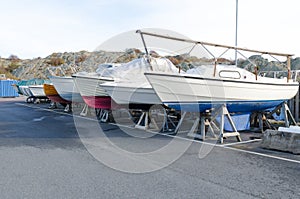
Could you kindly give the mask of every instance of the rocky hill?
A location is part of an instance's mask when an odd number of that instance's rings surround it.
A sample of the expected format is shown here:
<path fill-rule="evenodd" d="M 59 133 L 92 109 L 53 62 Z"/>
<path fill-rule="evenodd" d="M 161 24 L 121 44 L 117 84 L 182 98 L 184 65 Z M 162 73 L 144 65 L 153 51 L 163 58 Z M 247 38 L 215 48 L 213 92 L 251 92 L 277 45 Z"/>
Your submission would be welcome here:
<path fill-rule="evenodd" d="M 128 49 L 123 52 L 111 52 L 103 51 L 89 52 L 85 51 L 75 52 L 53 53 L 45 58 L 39 58 L 21 60 L 16 56 L 13 55 L 5 59 L 0 57 L 0 74 L 3 73 L 9 78 L 20 79 L 24 79 L 39 78 L 46 79 L 50 76 L 58 76 L 71 75 L 79 71 L 94 72 L 100 63 L 125 63 L 137 58 L 141 57 L 145 54 L 136 49 Z M 254 55 L 245 60 L 240 58 L 238 62 L 239 67 L 245 68 L 251 71 L 254 71 L 252 62 L 259 66 L 259 70 L 284 70 L 285 62 L 271 61 L 259 55 Z M 196 65 L 208 63 L 214 61 L 211 59 L 192 57 L 188 55 L 167 56 L 175 65 L 180 67 L 184 70 L 194 67 Z M 292 70 L 300 70 L 300 57 L 291 60 Z M 235 62 L 221 58 L 217 62 L 228 64 L 232 64 Z M 151 52 L 153 56 L 159 56 L 155 52 Z"/>
<path fill-rule="evenodd" d="M 273 61 L 269 61 L 269 60 L 259 55 L 253 55 L 248 58 L 248 60 L 239 60 L 239 67 L 247 69 L 255 67 L 253 65 L 253 63 L 257 65 L 258 66 L 260 71 L 279 71 L 284 70 L 286 66 L 286 62 Z M 291 70 L 300 70 L 300 57 L 298 57 L 296 58 L 291 60 Z"/>
<path fill-rule="evenodd" d="M 85 71 L 90 72 L 95 71 L 100 63 L 113 62 L 118 62 L 120 57 L 123 53 L 113 52 L 107 52 L 101 51 L 95 52 L 79 51 L 81 52 L 76 52 L 54 53 L 44 58 L 38 58 L 30 60 L 22 60 L 19 67 L 12 71 L 12 74 L 18 78 L 21 79 L 39 78 L 46 79 L 50 76 L 61 76 L 70 75 L 75 73 L 79 71 Z M 128 52 L 129 54 L 135 52 Z"/>

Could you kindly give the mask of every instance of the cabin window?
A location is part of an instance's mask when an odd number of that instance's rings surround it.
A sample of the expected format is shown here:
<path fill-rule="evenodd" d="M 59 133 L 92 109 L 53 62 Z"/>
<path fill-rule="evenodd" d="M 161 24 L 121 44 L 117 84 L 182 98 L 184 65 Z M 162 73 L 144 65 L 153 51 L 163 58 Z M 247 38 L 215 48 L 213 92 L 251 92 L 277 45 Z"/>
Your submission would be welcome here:
<path fill-rule="evenodd" d="M 219 76 L 222 78 L 229 78 L 236 79 L 240 79 L 241 77 L 240 73 L 237 71 L 223 70 L 219 72 Z"/>

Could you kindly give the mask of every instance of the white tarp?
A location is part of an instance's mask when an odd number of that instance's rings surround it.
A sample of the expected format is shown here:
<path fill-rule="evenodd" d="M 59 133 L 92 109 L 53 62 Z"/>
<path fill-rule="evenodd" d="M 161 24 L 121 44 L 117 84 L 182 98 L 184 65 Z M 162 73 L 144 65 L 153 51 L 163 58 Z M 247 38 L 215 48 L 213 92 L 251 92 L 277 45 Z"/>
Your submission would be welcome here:
<path fill-rule="evenodd" d="M 101 72 L 101 76 L 108 77 L 112 77 L 117 81 L 135 81 L 133 82 L 142 81 L 147 81 L 145 76 L 144 75 L 145 72 L 153 72 L 174 73 L 178 73 L 179 69 L 175 66 L 173 65 L 171 61 L 165 58 L 152 58 L 154 57 L 149 58 L 149 63 L 147 59 L 148 58 L 143 57 L 124 64 L 120 66 L 105 69 Z"/>

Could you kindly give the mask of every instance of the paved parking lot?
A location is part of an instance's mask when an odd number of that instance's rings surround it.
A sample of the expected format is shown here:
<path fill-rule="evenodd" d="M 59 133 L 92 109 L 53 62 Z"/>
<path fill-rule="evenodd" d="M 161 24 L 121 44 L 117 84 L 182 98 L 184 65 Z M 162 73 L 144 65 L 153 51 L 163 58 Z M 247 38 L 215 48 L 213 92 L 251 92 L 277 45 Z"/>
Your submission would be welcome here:
<path fill-rule="evenodd" d="M 0 99 L 0 166 L 1 170 L 0 181 L 0 188 L 1 198 L 300 198 L 300 157 L 292 154 L 266 150 L 259 148 L 259 140 L 240 143 L 228 140 L 225 145 L 207 144 L 200 141 L 194 141 L 182 134 L 176 136 L 170 135 L 156 135 L 139 130 L 117 126 L 110 124 L 100 124 L 91 119 L 64 113 L 62 108 L 55 110 L 47 110 L 48 104 L 26 104 L 22 98 L 6 99 Z M 181 150 L 184 146 L 188 146 L 179 157 L 165 167 L 165 160 Z M 177 145 L 172 151 L 165 152 L 158 150 L 168 145 L 175 140 Z M 131 152 L 124 156 L 118 151 L 113 150 L 112 146 Z M 136 160 L 133 154 L 147 154 L 135 165 Z M 114 145 L 103 144 L 97 145 L 106 138 Z M 133 172 L 142 170 L 149 167 L 155 170 L 151 172 Z M 113 161 L 108 164 L 103 158 L 107 156 Z M 151 151 L 157 152 L 152 156 L 146 156 Z M 103 134 L 96 132 L 99 127 L 103 130 Z M 131 172 L 119 171 L 118 167 L 126 170 Z M 101 150 L 101 154 L 96 154 L 97 150 Z M 243 136 L 249 137 L 246 132 Z"/>

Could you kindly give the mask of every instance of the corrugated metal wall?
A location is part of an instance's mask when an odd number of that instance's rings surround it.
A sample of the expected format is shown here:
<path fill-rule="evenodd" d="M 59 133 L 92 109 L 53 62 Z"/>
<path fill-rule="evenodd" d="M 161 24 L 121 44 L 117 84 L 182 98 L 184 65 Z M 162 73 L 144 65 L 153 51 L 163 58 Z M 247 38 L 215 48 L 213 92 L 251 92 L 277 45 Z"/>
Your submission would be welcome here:
<path fill-rule="evenodd" d="M 15 80 L 0 80 L 0 97 L 17 97 L 19 96 L 17 92 L 16 92 L 12 86 L 12 84 L 17 84 L 17 81 Z"/>

